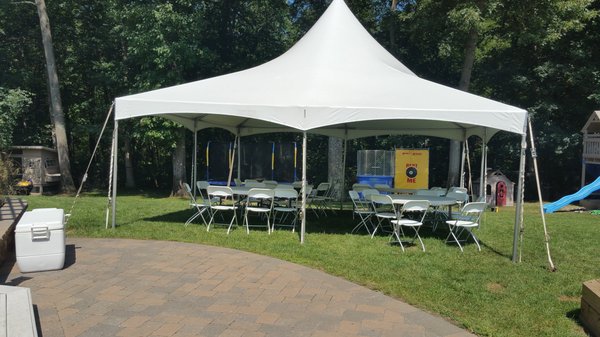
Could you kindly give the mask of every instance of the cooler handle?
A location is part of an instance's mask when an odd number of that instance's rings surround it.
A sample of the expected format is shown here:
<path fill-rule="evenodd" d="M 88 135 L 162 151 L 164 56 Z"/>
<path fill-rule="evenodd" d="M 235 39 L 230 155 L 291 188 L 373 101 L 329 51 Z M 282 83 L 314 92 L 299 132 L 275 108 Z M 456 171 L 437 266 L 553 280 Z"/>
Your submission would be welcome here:
<path fill-rule="evenodd" d="M 41 240 L 49 240 L 50 236 L 50 232 L 48 228 L 49 227 L 31 227 L 31 235 L 32 241 Z"/>

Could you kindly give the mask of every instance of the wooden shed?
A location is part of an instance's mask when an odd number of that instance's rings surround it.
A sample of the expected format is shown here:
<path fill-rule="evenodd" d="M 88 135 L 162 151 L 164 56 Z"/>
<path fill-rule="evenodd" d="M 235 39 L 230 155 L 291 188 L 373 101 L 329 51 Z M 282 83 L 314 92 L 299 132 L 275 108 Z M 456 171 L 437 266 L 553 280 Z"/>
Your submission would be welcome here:
<path fill-rule="evenodd" d="M 33 186 L 32 192 L 43 193 L 44 188 L 59 186 L 61 179 L 57 151 L 53 149 L 41 146 L 14 146 L 10 148 L 10 157 L 15 163 L 23 180 L 27 180 L 32 182 Z"/>
<path fill-rule="evenodd" d="M 490 207 L 513 206 L 514 204 L 514 183 L 499 170 L 489 170 L 486 177 L 487 186 L 486 187 L 486 201 Z M 474 184 L 474 190 L 479 190 L 479 179 Z"/>

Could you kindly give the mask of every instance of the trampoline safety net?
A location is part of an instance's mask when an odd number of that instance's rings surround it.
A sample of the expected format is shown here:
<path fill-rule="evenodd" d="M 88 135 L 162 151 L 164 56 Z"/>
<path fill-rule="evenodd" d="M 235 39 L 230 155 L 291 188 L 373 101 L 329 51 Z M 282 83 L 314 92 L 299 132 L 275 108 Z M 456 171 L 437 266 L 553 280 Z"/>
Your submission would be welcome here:
<path fill-rule="evenodd" d="M 241 159 L 240 172 L 240 179 L 275 180 L 279 182 L 292 182 L 298 179 L 298 173 L 301 169 L 301 163 L 299 154 L 302 149 L 295 143 L 284 143 L 264 142 L 262 143 L 241 143 L 240 155 Z M 206 149 L 206 179 L 212 183 L 217 184 L 226 184 L 229 171 L 229 159 L 233 150 L 233 143 L 223 142 L 208 142 Z M 238 177 L 237 171 L 238 165 L 236 156 L 234 166 L 233 177 Z"/>

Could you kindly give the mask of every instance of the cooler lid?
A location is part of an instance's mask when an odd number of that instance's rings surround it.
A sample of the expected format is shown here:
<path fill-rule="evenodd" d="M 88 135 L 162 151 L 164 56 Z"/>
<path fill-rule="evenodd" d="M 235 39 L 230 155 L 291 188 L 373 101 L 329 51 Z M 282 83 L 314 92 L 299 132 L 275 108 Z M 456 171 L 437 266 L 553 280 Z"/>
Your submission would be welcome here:
<path fill-rule="evenodd" d="M 43 208 L 41 209 L 36 209 L 31 211 L 25 212 L 17 224 L 15 229 L 15 233 L 30 232 L 32 227 L 48 227 L 49 230 L 60 230 L 64 229 L 64 210 L 56 208 Z"/>

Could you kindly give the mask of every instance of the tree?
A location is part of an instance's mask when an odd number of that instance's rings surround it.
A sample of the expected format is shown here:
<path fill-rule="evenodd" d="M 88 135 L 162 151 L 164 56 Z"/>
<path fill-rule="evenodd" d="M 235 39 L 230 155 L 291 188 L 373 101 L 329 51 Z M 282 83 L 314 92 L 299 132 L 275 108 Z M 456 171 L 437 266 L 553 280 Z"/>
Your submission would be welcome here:
<path fill-rule="evenodd" d="M 12 141 L 13 131 L 17 124 L 18 117 L 32 102 L 31 98 L 32 94 L 26 91 L 19 89 L 7 89 L 0 87 L 0 130 L 3 130 L 0 134 L 0 151 L 5 150 L 14 143 Z"/>
<path fill-rule="evenodd" d="M 171 196 L 185 196 L 186 192 L 183 186 L 186 180 L 186 164 L 185 160 L 186 156 L 186 148 L 185 144 L 186 128 L 180 127 L 177 132 L 177 143 L 172 155 L 173 159 L 172 161 L 173 165 L 173 180 Z"/>
<path fill-rule="evenodd" d="M 129 188 L 135 188 L 136 186 L 134 170 L 132 156 L 131 137 L 126 132 L 123 136 L 123 150 L 124 154 L 125 172 L 126 179 L 125 186 Z"/>
<path fill-rule="evenodd" d="M 538 131 L 538 155 L 548 150 L 548 159 L 556 162 L 557 156 L 566 158 L 577 153 L 578 131 L 585 118 L 578 119 L 565 112 L 577 110 L 584 106 L 589 106 L 592 81 L 584 81 L 579 70 L 586 68 L 589 80 L 590 69 L 584 65 L 591 62 L 589 51 L 593 43 L 574 41 L 574 36 L 589 34 L 594 30 L 583 28 L 592 23 L 598 7 L 597 3 L 589 0 L 539 0 L 529 1 L 423 0 L 419 1 L 401 0 L 398 5 L 400 9 L 396 15 L 398 47 L 394 50 L 411 69 L 421 76 L 446 85 L 455 86 L 460 77 L 459 86 L 477 94 L 527 109 L 531 114 Z M 493 142 L 507 152 L 512 152 L 514 145 L 505 142 L 508 137 L 500 134 L 494 137 Z M 517 164 L 514 160 L 496 161 L 496 167 L 506 172 L 514 171 Z M 545 180 L 557 185 L 566 179 L 547 176 Z M 577 161 L 568 159 L 557 164 L 562 166 Z M 578 178 L 574 176 L 568 184 L 573 187 Z M 551 132 L 553 141 L 547 131 L 561 129 L 561 133 Z M 584 89 L 579 93 L 575 87 Z M 594 2 L 596 9 L 589 7 Z M 582 56 L 588 61 L 582 63 Z M 572 168 L 564 170 L 572 172 Z"/>
<path fill-rule="evenodd" d="M 333 190 L 332 195 L 343 199 L 345 197 L 342 193 L 343 190 L 342 181 L 344 177 L 344 172 L 340 169 L 344 166 L 343 159 L 343 151 L 345 150 L 343 146 L 344 142 L 342 139 L 334 137 L 328 137 L 328 181 L 332 184 L 331 187 Z"/>
<path fill-rule="evenodd" d="M 484 4 L 484 0 L 479 0 L 468 6 L 456 9 L 450 12 L 449 16 L 458 16 L 465 24 L 463 30 L 467 31 L 464 47 L 464 52 L 463 65 L 461 71 L 461 76 L 458 85 L 458 89 L 464 91 L 468 92 L 476 54 L 479 33 L 481 29 L 482 13 Z M 447 182 L 446 187 L 450 187 L 458 185 L 460 173 L 461 147 L 461 141 L 451 140 L 449 150 L 449 165 Z"/>
<path fill-rule="evenodd" d="M 54 127 L 54 131 L 61 175 L 62 190 L 66 192 L 73 192 L 75 188 L 71 172 L 71 168 L 65 122 L 60 93 L 59 83 L 55 60 L 49 20 L 46 9 L 45 0 L 36 0 L 35 4 L 37 7 L 46 61 L 48 80 L 48 87 L 50 94 L 50 101 L 51 119 Z"/>

